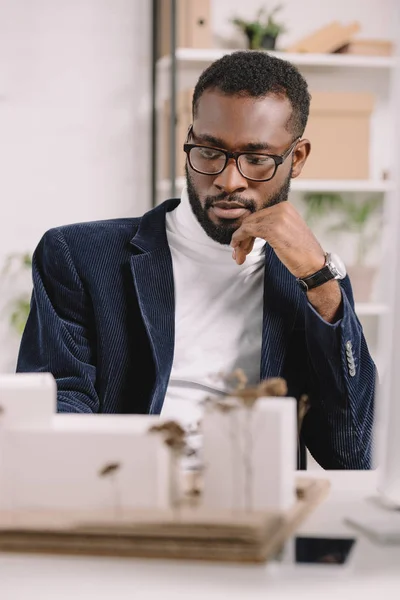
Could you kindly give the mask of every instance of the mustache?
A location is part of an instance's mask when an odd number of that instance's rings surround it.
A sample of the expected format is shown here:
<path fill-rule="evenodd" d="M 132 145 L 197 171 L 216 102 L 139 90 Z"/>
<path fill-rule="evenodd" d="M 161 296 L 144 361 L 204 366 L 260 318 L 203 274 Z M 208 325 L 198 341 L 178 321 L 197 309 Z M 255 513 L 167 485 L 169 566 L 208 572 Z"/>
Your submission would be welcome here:
<path fill-rule="evenodd" d="M 252 213 L 256 212 L 257 208 L 256 202 L 252 200 L 246 199 L 241 198 L 240 195 L 235 194 L 231 195 L 222 192 L 219 196 L 208 196 L 205 198 L 204 207 L 206 211 L 211 208 L 218 202 L 223 201 L 235 203 L 239 204 L 248 210 Z"/>

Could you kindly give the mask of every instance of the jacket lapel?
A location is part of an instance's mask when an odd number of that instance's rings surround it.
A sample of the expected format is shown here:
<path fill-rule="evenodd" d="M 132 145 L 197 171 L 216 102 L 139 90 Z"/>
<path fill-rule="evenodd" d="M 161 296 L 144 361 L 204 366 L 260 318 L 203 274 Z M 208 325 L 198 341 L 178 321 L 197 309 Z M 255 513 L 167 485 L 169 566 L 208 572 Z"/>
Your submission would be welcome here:
<path fill-rule="evenodd" d="M 179 204 L 179 200 L 172 200 L 166 202 L 147 213 L 142 217 L 139 227 L 131 243 L 137 253 L 131 257 L 131 268 L 141 314 L 151 344 L 156 370 L 156 380 L 153 389 L 150 407 L 150 414 L 160 414 L 171 371 L 174 351 L 175 303 L 172 259 L 166 234 L 165 223 L 165 215 L 167 211 L 172 210 Z"/>
<path fill-rule="evenodd" d="M 153 389 L 150 408 L 150 414 L 160 414 L 171 371 L 174 352 L 175 318 L 175 303 L 172 259 L 168 243 L 165 226 L 165 213 L 177 207 L 180 200 L 169 200 L 147 213 L 142 217 L 137 231 L 131 242 L 135 254 L 131 256 L 131 268 L 139 305 L 146 330 L 151 344 L 156 370 L 156 379 Z M 263 327 L 260 379 L 282 375 L 287 345 L 295 324 L 301 293 L 294 278 L 280 261 L 271 247 L 266 243 L 265 258 Z"/>
<path fill-rule="evenodd" d="M 294 278 L 276 255 L 272 248 L 266 243 L 265 258 L 263 320 L 263 333 L 260 372 L 261 380 L 282 375 L 289 339 L 295 324 L 301 293 Z"/>

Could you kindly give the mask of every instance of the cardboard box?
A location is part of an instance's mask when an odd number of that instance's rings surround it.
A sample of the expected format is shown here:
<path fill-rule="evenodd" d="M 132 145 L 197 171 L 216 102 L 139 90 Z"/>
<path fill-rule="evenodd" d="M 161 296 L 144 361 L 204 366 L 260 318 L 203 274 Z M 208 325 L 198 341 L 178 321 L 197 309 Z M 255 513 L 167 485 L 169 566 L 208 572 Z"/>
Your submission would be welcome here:
<path fill-rule="evenodd" d="M 312 179 L 368 179 L 370 175 L 369 155 L 370 139 L 370 119 L 374 104 L 374 96 L 367 93 L 353 93 L 317 92 L 312 94 L 311 108 L 309 120 L 304 137 L 310 140 L 312 148 L 311 153 L 303 170 L 302 177 Z"/>
<path fill-rule="evenodd" d="M 361 39 L 355 39 L 341 49 L 340 53 L 352 54 L 352 55 L 375 56 L 390 56 L 394 54 L 394 45 L 391 41 L 387 40 Z"/>
<path fill-rule="evenodd" d="M 208 48 L 212 47 L 211 17 L 211 0 L 176 0 L 176 19 L 177 47 L 194 48 Z M 158 17 L 159 44 L 158 55 L 159 57 L 170 54 L 171 48 L 170 42 L 171 28 L 171 0 L 159 0 L 158 5 Z"/>
<path fill-rule="evenodd" d="M 186 139 L 189 126 L 192 122 L 192 104 L 193 88 L 182 90 L 177 93 L 177 108 L 176 131 L 176 177 L 180 177 L 184 176 L 184 168 L 186 156 L 183 150 L 183 145 Z M 163 115 L 163 134 L 162 139 L 164 139 L 162 157 L 162 178 L 170 179 L 169 161 L 170 153 L 170 129 L 171 107 L 170 99 L 165 101 Z"/>
<path fill-rule="evenodd" d="M 338 21 L 334 21 L 309 35 L 292 45 L 286 48 L 286 52 L 301 53 L 331 53 L 350 43 L 353 37 L 360 29 L 360 25 L 357 21 L 345 26 L 341 25 Z"/>

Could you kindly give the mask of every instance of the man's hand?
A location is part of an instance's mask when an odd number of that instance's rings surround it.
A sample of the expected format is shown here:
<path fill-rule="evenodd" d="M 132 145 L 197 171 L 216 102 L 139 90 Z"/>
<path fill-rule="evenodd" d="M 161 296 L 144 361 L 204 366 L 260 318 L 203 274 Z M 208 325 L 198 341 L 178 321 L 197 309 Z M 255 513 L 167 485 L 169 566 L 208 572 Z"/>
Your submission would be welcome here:
<path fill-rule="evenodd" d="M 245 219 L 237 231 L 233 234 L 231 244 L 234 250 L 234 257 L 239 265 L 244 263 L 247 255 L 251 252 L 256 237 L 264 239 L 274 250 L 276 254 L 281 261 L 295 277 L 305 277 L 312 274 L 322 268 L 325 262 L 325 254 L 316 238 L 295 208 L 288 202 L 283 202 L 256 212 Z"/>
<path fill-rule="evenodd" d="M 233 257 L 239 265 L 243 264 L 253 247 L 255 238 L 264 239 L 273 249 L 280 260 L 295 277 L 303 278 L 311 275 L 322 268 L 325 263 L 325 254 L 320 244 L 293 205 L 288 202 L 283 202 L 276 205 L 263 209 L 252 214 L 244 220 L 242 224 L 232 237 Z M 320 314 L 326 321 L 334 322 L 341 304 L 341 294 L 338 282 L 333 280 L 318 287 L 307 293 L 309 300 Z"/>

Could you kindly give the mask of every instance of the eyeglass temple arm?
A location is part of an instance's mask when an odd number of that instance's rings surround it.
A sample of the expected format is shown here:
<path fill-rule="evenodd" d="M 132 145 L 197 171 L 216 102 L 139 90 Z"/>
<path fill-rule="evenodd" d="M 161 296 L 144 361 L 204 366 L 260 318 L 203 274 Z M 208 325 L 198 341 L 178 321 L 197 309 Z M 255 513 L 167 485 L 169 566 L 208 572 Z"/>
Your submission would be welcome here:
<path fill-rule="evenodd" d="M 189 138 L 192 132 L 193 126 L 193 124 L 191 124 L 188 129 L 187 135 L 186 138 L 185 143 L 186 145 L 189 141 Z"/>
<path fill-rule="evenodd" d="M 301 135 L 300 137 L 296 138 L 289 148 L 286 151 L 282 156 L 282 159 L 285 160 L 295 148 L 297 144 L 301 139 Z"/>

